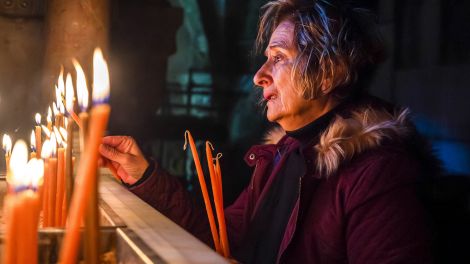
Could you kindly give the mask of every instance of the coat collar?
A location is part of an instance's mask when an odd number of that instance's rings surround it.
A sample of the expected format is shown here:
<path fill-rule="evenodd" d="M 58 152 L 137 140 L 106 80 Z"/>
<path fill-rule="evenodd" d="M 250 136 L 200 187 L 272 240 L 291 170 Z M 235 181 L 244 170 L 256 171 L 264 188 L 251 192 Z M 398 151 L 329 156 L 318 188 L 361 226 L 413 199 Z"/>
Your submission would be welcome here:
<path fill-rule="evenodd" d="M 361 107 L 354 107 L 337 115 L 320 135 L 318 141 L 313 147 L 316 154 L 316 169 L 323 177 L 327 177 L 333 174 L 337 171 L 341 164 L 366 151 L 379 147 L 389 140 L 400 140 L 406 137 L 413 130 L 409 117 L 409 109 L 403 109 L 393 112 L 380 108 L 369 106 L 363 106 Z M 276 144 L 285 136 L 286 132 L 279 127 L 268 132 L 265 137 L 265 144 Z M 318 135 L 312 135 L 313 138 Z"/>

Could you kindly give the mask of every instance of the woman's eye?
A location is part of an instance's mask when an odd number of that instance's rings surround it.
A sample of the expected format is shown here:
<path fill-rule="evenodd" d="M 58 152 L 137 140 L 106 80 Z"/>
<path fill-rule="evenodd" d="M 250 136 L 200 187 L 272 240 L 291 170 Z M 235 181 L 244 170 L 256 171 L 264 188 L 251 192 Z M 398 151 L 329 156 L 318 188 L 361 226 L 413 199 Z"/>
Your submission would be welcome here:
<path fill-rule="evenodd" d="M 282 58 L 280 57 L 282 56 L 277 55 L 273 56 L 273 62 L 276 63 L 280 61 Z"/>

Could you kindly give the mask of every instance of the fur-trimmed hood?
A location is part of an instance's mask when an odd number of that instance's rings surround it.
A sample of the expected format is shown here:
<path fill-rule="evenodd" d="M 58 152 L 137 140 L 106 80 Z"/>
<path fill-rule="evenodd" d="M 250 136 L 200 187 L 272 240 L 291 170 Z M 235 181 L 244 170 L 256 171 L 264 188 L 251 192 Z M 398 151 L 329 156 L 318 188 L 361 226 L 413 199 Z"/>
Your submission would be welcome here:
<path fill-rule="evenodd" d="M 377 147 L 383 144 L 384 140 L 399 140 L 408 136 L 414 129 L 409 119 L 409 109 L 403 109 L 393 114 L 384 109 L 377 109 L 370 107 L 363 107 L 352 110 L 347 117 L 338 114 L 330 123 L 320 136 L 318 142 L 314 147 L 317 154 L 316 161 L 316 165 L 317 171 L 323 175 L 330 175 L 336 172 L 339 167 L 342 163 L 350 160 L 355 156 L 363 152 Z M 281 128 L 275 128 L 267 133 L 265 137 L 265 144 L 276 144 L 287 133 Z"/>

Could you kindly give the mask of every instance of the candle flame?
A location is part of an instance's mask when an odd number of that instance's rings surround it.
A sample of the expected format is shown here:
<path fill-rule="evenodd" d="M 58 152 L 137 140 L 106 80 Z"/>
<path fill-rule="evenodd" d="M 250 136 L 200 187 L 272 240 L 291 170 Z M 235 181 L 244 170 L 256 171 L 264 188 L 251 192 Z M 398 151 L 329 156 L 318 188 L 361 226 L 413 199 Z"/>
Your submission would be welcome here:
<path fill-rule="evenodd" d="M 49 123 L 52 123 L 52 111 L 50 105 L 48 108 L 47 118 L 47 122 Z"/>
<path fill-rule="evenodd" d="M 45 126 L 43 125 L 41 126 L 42 128 L 42 130 L 45 135 L 49 138 L 50 138 L 51 134 L 50 130 Z"/>
<path fill-rule="evenodd" d="M 65 89 L 65 85 L 63 73 L 63 69 L 62 68 L 58 78 L 58 84 L 56 87 L 56 103 L 57 109 L 61 112 L 59 113 L 64 113 L 63 98 L 64 93 Z"/>
<path fill-rule="evenodd" d="M 110 86 L 108 66 L 103 56 L 102 52 L 100 48 L 96 48 L 94 52 L 93 61 L 93 102 L 97 104 L 106 103 L 109 97 L 110 90 Z"/>
<path fill-rule="evenodd" d="M 41 123 L 41 115 L 38 113 L 36 113 L 35 118 L 36 124 L 39 126 Z"/>
<path fill-rule="evenodd" d="M 53 102 L 52 109 L 55 117 L 56 116 L 59 114 L 59 111 L 55 102 Z"/>
<path fill-rule="evenodd" d="M 27 167 L 27 173 L 26 173 L 30 179 L 30 183 L 33 188 L 37 188 L 38 186 L 42 185 L 43 181 L 44 171 L 44 163 L 42 159 L 33 158 L 28 162 Z"/>
<path fill-rule="evenodd" d="M 74 89 L 71 74 L 69 73 L 66 78 L 66 108 L 69 113 L 73 112 L 74 96 Z"/>
<path fill-rule="evenodd" d="M 11 182 L 10 183 L 15 186 L 18 186 L 24 183 L 26 175 L 26 165 L 28 161 L 28 151 L 26 143 L 22 140 L 18 140 L 14 145 L 10 161 Z"/>
<path fill-rule="evenodd" d="M 43 144 L 42 146 L 41 157 L 44 159 L 50 158 L 52 153 L 52 145 L 50 140 L 46 139 Z"/>
<path fill-rule="evenodd" d="M 31 151 L 35 152 L 36 150 L 36 145 L 35 132 L 33 129 L 31 135 L 30 139 L 31 147 Z"/>
<path fill-rule="evenodd" d="M 65 113 L 65 108 L 63 103 L 63 99 L 65 92 L 64 72 L 64 71 L 62 66 L 61 65 L 61 70 L 58 79 L 58 85 L 56 88 L 56 98 L 58 110 L 63 114 Z"/>
<path fill-rule="evenodd" d="M 58 145 L 61 146 L 62 146 L 63 140 L 62 136 L 59 131 L 59 130 L 55 125 L 53 129 L 54 131 L 54 138 L 55 138 Z"/>
<path fill-rule="evenodd" d="M 12 141 L 10 136 L 6 134 L 4 134 L 3 139 L 3 148 L 5 151 L 6 155 L 10 156 L 11 155 Z"/>
<path fill-rule="evenodd" d="M 81 66 L 77 60 L 73 59 L 72 61 L 74 65 L 76 71 L 77 77 L 76 87 L 77 91 L 77 97 L 78 103 L 82 112 L 86 112 L 88 107 L 88 103 L 89 93 L 88 91 L 86 78 L 83 70 Z"/>

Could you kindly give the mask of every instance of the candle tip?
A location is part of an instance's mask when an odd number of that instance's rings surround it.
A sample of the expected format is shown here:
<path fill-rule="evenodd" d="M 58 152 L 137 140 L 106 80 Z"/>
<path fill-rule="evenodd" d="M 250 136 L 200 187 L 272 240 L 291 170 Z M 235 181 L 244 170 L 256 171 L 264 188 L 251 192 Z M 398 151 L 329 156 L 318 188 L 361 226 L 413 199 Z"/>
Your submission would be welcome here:
<path fill-rule="evenodd" d="M 214 149 L 213 144 L 209 141 L 206 141 L 206 146 L 209 146 L 213 151 Z"/>
<path fill-rule="evenodd" d="M 183 150 L 186 150 L 188 141 L 188 136 L 190 136 L 190 134 L 189 130 L 186 130 L 184 134 L 185 142 L 183 148 Z"/>

